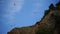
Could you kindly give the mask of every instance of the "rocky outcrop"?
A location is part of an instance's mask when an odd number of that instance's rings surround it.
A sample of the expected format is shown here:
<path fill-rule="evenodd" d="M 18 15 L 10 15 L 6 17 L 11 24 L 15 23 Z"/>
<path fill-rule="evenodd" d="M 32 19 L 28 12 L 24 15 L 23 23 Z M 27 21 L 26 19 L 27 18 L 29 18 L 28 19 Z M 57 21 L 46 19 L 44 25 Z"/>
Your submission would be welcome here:
<path fill-rule="evenodd" d="M 56 5 L 56 6 L 55 8 L 53 4 L 50 5 L 48 10 L 46 10 L 42 19 L 40 19 L 42 20 L 38 22 L 34 25 L 26 27 L 19 28 L 15 28 L 13 29 L 9 32 L 6 34 L 60 34 L 60 3 L 59 1 Z"/>

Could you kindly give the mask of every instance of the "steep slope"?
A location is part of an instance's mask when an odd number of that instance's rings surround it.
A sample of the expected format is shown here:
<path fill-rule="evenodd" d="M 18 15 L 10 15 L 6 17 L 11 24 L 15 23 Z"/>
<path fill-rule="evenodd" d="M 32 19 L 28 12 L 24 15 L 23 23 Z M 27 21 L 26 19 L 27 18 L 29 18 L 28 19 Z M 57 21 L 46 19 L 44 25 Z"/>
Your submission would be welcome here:
<path fill-rule="evenodd" d="M 59 1 L 56 5 L 56 6 L 55 8 L 53 4 L 50 5 L 48 10 L 45 11 L 45 14 L 41 20 L 41 21 L 38 22 L 34 25 L 26 27 L 19 28 L 15 28 L 13 29 L 9 32 L 6 34 L 60 34 L 60 3 Z"/>

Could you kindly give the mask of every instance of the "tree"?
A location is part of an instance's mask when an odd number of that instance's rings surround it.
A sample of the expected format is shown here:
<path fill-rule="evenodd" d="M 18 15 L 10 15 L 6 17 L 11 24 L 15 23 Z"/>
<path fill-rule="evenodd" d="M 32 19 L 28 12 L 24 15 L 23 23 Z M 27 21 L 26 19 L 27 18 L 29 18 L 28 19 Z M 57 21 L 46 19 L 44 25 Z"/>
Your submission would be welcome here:
<path fill-rule="evenodd" d="M 54 5 L 52 3 L 49 7 L 49 9 L 55 9 Z"/>
<path fill-rule="evenodd" d="M 56 9 L 60 9 L 60 0 L 56 5 Z"/>

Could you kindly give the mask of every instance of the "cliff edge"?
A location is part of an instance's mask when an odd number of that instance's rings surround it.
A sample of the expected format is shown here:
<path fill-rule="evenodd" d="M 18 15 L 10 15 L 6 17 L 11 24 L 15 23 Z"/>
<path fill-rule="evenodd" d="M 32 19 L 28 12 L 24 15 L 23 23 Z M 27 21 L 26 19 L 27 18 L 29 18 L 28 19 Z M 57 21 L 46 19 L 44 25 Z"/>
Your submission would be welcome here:
<path fill-rule="evenodd" d="M 12 29 L 9 33 L 8 31 L 7 34 L 60 34 L 60 3 L 59 1 L 56 5 L 55 7 L 53 4 L 50 5 L 48 10 L 45 10 L 45 12 L 43 18 L 40 20 L 42 21 L 40 21 L 35 24 L 31 26 L 26 27 L 16 28 Z"/>

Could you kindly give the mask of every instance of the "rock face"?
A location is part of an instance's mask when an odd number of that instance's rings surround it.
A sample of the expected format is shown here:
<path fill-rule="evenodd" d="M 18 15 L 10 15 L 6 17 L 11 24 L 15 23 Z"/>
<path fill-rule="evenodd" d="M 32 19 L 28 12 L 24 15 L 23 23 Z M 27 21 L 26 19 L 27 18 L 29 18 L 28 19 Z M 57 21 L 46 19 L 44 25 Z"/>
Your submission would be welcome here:
<path fill-rule="evenodd" d="M 43 32 L 44 34 L 50 34 L 51 33 L 51 34 L 60 34 L 60 2 L 57 3 L 55 8 L 53 4 L 50 5 L 48 10 L 45 11 L 45 13 L 42 19 L 41 19 L 42 20 L 36 23 L 35 25 L 29 26 L 28 27 L 22 27 L 22 28 L 14 28 L 14 29 L 12 29 L 10 32 L 7 33 L 7 34 L 40 34 L 40 33 L 43 33 L 41 32 L 43 28 L 43 30 L 45 31 Z M 46 31 L 49 31 L 50 33 L 46 33 Z M 41 30 L 39 31 L 40 28 Z M 44 32 L 45 32 L 45 33 Z"/>

